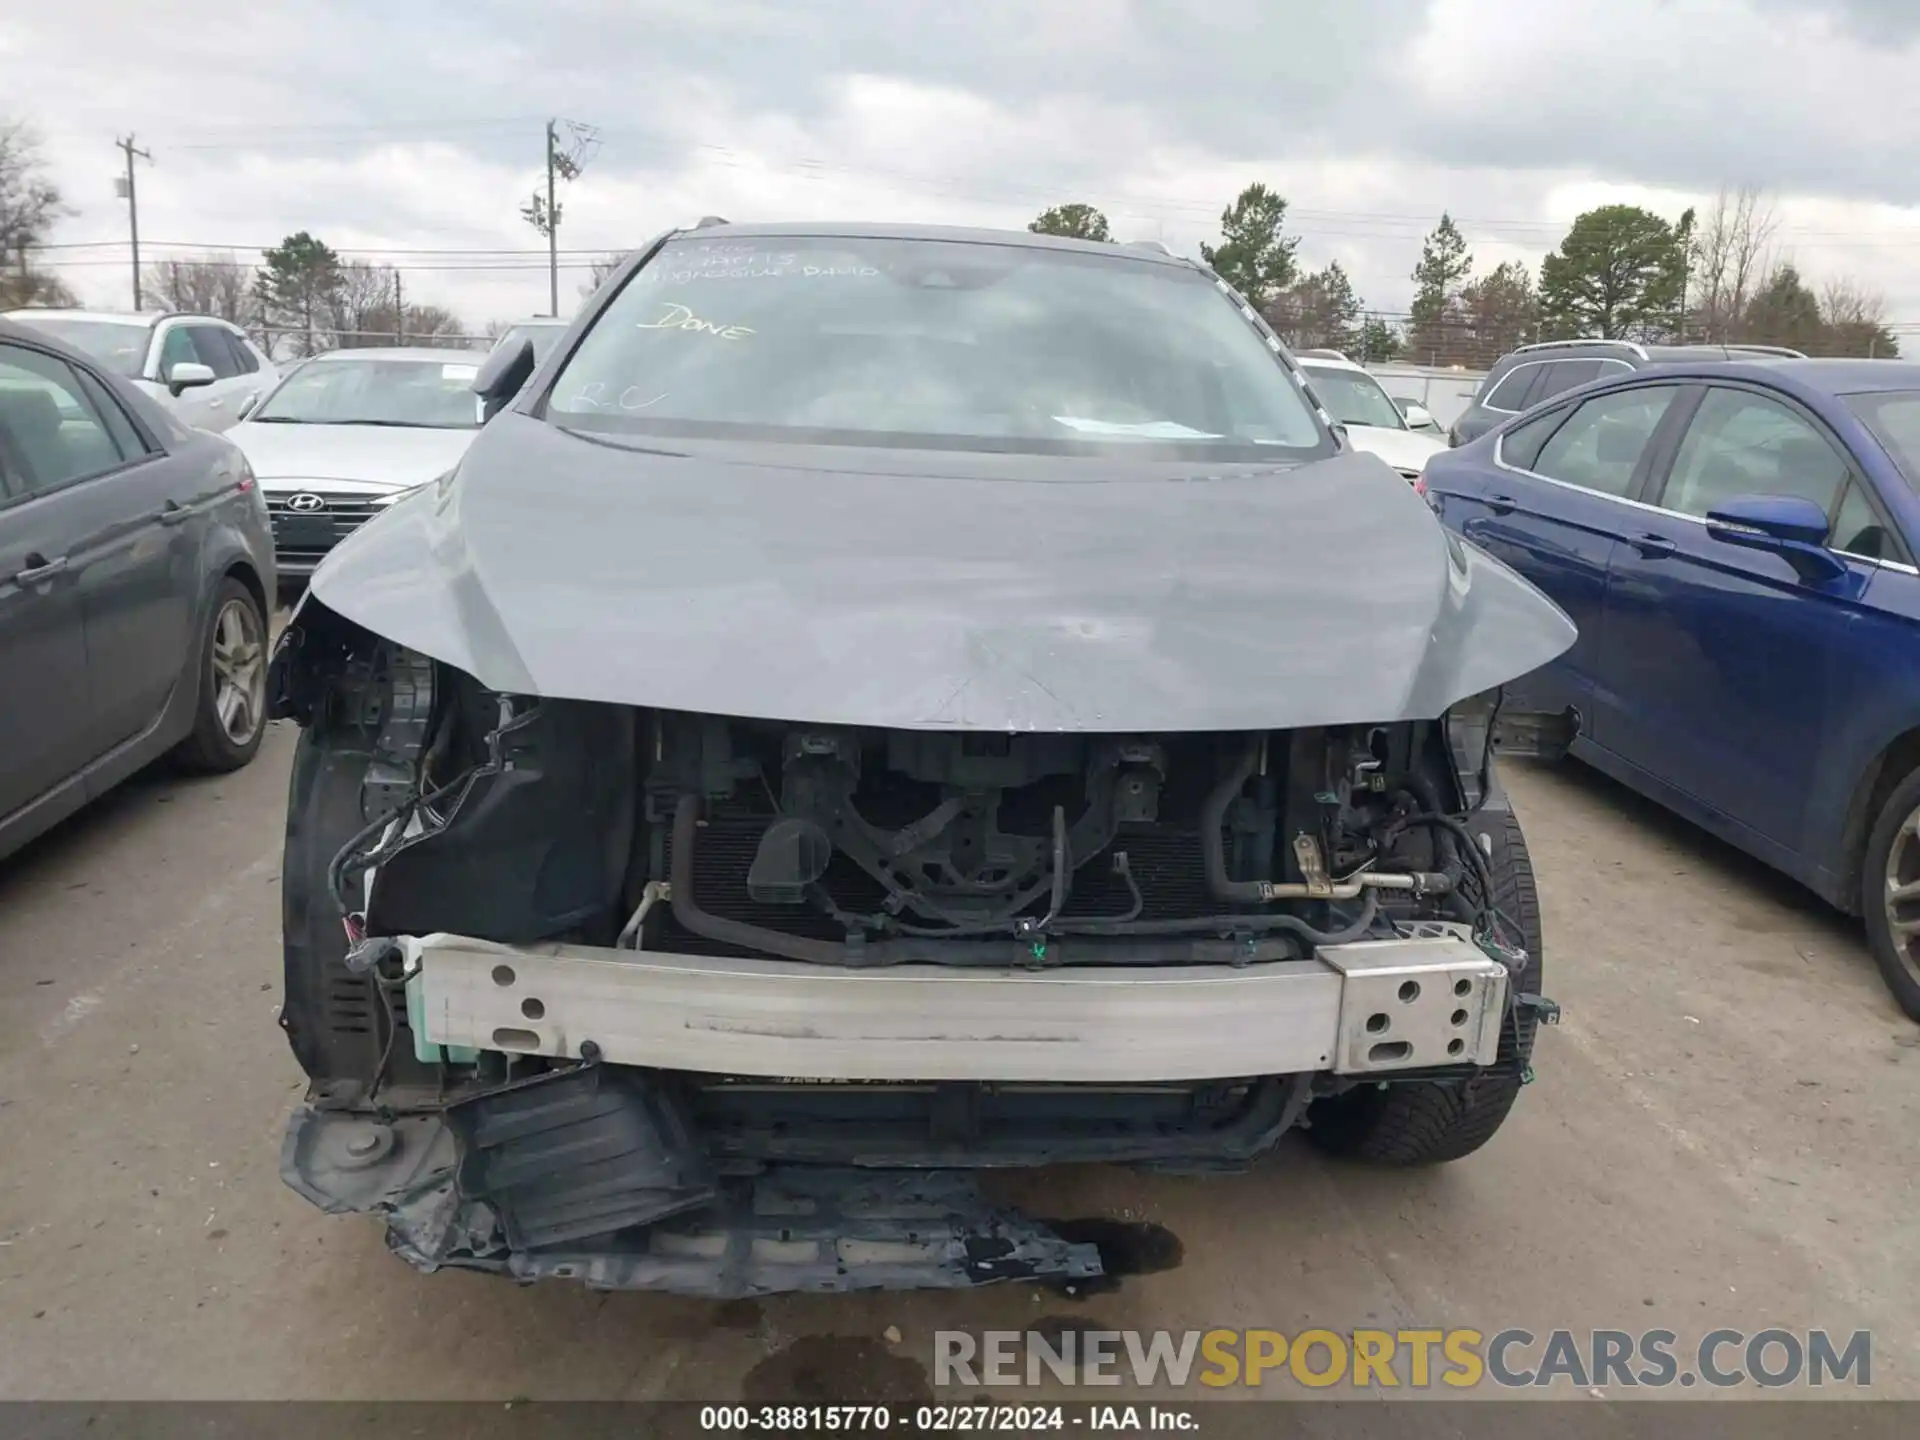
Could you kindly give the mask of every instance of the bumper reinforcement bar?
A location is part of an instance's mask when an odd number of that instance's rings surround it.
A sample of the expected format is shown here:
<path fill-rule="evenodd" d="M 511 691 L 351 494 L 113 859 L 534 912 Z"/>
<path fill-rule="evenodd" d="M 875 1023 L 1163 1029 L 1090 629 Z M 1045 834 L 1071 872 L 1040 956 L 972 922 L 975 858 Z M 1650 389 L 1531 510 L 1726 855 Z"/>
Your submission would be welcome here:
<path fill-rule="evenodd" d="M 1321 947 L 1314 959 L 1247 965 L 1090 966 L 1038 971 L 912 965 L 860 970 L 790 961 L 719 958 L 560 944 L 512 947 L 450 933 L 401 938 L 416 1044 L 467 1054 L 485 1050 L 655 1068 L 771 1078 L 918 1081 L 1014 1081 L 1115 1084 L 1316 1072 L 1355 1075 L 1495 1063 L 1508 992 L 1507 968 L 1481 950 L 1461 926 L 1425 925 L 1407 937 Z"/>

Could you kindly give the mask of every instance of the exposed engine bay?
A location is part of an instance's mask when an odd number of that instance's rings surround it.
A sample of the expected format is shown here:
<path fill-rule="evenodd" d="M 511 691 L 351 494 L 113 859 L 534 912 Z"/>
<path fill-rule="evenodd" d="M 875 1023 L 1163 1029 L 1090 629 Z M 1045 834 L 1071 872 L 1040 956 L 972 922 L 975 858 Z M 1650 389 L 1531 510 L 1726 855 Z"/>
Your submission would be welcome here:
<path fill-rule="evenodd" d="M 989 734 L 831 728 L 494 695 L 457 676 L 436 704 L 433 662 L 385 644 L 339 700 L 359 703 L 371 750 L 360 801 L 367 820 L 330 861 L 327 880 L 352 937 L 446 929 L 512 943 L 560 938 L 637 948 L 765 955 L 829 965 L 1122 963 L 1150 937 L 1153 959 L 1287 959 L 1412 918 L 1455 918 L 1491 933 L 1482 857 L 1438 796 L 1452 777 L 1440 724 L 1191 735 Z"/>
<path fill-rule="evenodd" d="M 1522 928 L 1500 909 L 1491 848 L 1468 821 L 1491 798 L 1492 707 L 1432 721 L 1247 733 L 994 733 L 828 727 L 503 694 L 314 608 L 277 659 L 275 712 L 304 725 L 288 831 L 286 1030 L 314 1086 L 284 1155 L 289 1181 L 323 1206 L 385 1213 L 395 1248 L 426 1268 L 449 1264 L 712 1294 L 1094 1274 L 1098 1257 L 982 1200 L 959 1170 L 1095 1159 L 1182 1170 L 1244 1167 L 1325 1101 L 1361 1086 L 1440 1078 L 1471 1085 L 1510 1079 L 1526 1066 L 1540 1001 Z M 797 1242 L 791 1216 L 840 1216 Z"/>

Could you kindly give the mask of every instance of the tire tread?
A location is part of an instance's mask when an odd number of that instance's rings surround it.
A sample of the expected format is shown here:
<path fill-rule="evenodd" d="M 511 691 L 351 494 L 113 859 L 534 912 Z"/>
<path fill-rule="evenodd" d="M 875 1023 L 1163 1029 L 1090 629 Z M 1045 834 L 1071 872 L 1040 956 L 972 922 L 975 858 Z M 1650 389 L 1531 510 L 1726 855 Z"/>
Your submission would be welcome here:
<path fill-rule="evenodd" d="M 1520 1056 L 1530 1050 L 1533 1019 L 1504 1027 L 1500 1058 L 1494 1066 L 1472 1078 L 1392 1083 L 1385 1088 L 1358 1089 L 1316 1104 L 1310 1118 L 1309 1139 L 1324 1151 L 1341 1157 L 1394 1167 L 1434 1165 L 1460 1159 L 1484 1146 L 1505 1120 L 1526 1078 Z M 1543 946 L 1540 908 L 1532 864 L 1517 817 L 1504 809 L 1469 822 L 1471 828 L 1489 833 L 1493 844 L 1495 905 L 1519 928 L 1531 960 L 1518 981 L 1523 992 L 1539 993 Z"/>

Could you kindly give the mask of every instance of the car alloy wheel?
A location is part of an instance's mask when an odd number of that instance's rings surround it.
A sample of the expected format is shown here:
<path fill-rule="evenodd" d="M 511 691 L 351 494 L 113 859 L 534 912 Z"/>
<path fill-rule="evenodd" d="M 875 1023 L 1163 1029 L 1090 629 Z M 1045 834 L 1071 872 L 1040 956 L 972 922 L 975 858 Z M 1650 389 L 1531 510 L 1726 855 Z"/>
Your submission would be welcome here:
<path fill-rule="evenodd" d="M 248 602 L 232 597 L 223 604 L 214 624 L 211 660 L 215 713 L 228 740 L 238 748 L 251 743 L 261 724 L 265 705 L 265 680 L 264 647 L 256 611 Z"/>
<path fill-rule="evenodd" d="M 1895 834 L 1886 865 L 1884 900 L 1886 918 L 1895 951 L 1908 972 L 1920 980 L 1920 808 L 1906 817 Z"/>

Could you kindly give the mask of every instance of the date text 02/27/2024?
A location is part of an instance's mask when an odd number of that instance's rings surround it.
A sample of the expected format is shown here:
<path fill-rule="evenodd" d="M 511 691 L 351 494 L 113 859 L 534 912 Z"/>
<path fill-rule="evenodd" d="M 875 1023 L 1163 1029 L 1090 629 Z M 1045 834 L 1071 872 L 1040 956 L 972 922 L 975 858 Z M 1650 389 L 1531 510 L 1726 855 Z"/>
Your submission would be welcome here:
<path fill-rule="evenodd" d="M 935 1405 L 920 1405 L 910 1410 L 882 1405 L 705 1406 L 700 1413 L 701 1430 L 718 1433 L 817 1433 L 824 1431 L 919 1434 L 1001 1433 L 1017 1435 L 1066 1431 L 1191 1433 L 1199 1429 L 1198 1419 L 1191 1409 L 1158 1405 L 1088 1405 L 1070 1408 L 1058 1405 Z"/>

